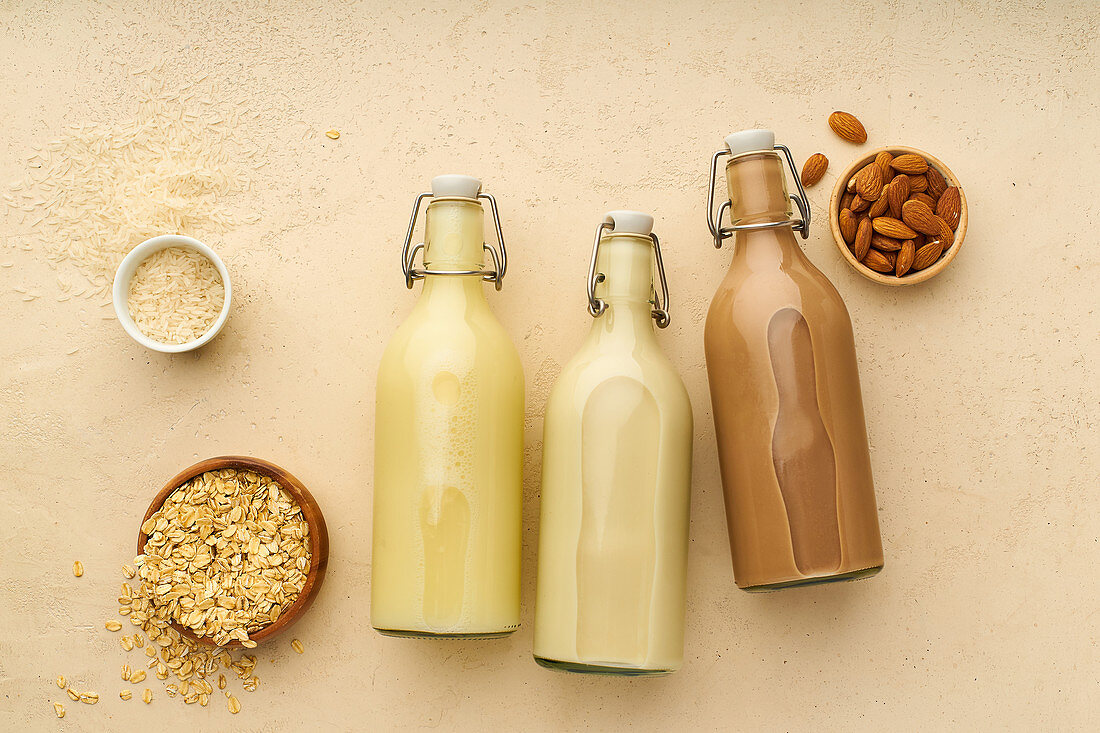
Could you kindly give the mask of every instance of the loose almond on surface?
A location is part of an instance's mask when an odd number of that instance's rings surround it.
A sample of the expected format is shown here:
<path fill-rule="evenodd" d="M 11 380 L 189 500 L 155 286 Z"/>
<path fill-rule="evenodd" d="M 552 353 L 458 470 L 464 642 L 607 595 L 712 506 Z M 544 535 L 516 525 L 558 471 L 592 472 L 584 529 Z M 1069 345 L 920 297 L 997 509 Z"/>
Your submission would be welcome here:
<path fill-rule="evenodd" d="M 871 221 L 874 231 L 886 236 L 901 240 L 907 239 L 915 237 L 917 233 L 908 226 L 903 221 L 890 217 L 879 217 Z"/>
<path fill-rule="evenodd" d="M 891 162 L 891 167 L 898 172 L 913 175 L 925 173 L 928 169 L 928 162 L 922 157 L 915 154 L 908 153 L 895 157 Z"/>
<path fill-rule="evenodd" d="M 947 188 L 939 198 L 936 205 L 935 213 L 941 218 L 954 230 L 958 227 L 961 215 L 961 196 L 958 188 L 953 186 Z"/>
<path fill-rule="evenodd" d="M 821 153 L 815 153 L 807 159 L 802 170 L 801 179 L 803 186 L 812 186 L 821 180 L 828 168 L 829 162 L 826 156 Z"/>
<path fill-rule="evenodd" d="M 867 133 L 862 123 L 853 115 L 847 112 L 839 111 L 834 111 L 829 117 L 828 121 L 831 128 L 839 137 L 853 143 L 861 144 L 867 141 Z"/>

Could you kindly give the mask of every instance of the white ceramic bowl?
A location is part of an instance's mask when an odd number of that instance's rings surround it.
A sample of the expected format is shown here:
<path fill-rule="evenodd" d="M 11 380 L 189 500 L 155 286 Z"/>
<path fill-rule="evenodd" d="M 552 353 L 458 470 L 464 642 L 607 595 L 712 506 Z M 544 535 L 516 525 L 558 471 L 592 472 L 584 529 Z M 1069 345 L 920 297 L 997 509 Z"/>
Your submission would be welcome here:
<path fill-rule="evenodd" d="M 149 349 L 165 353 L 181 353 L 199 348 L 213 339 L 223 327 L 227 319 L 231 305 L 232 288 L 228 272 L 220 257 L 209 247 L 196 239 L 181 235 L 161 235 L 147 240 L 130 251 L 119 265 L 113 283 L 113 305 L 118 319 L 123 328 L 135 341 Z M 152 339 L 143 333 L 129 314 L 128 299 L 130 283 L 139 265 L 150 256 L 169 247 L 179 247 L 192 250 L 206 257 L 218 270 L 224 286 L 224 302 L 222 310 L 213 324 L 202 336 L 189 342 L 178 344 L 163 343 Z"/>

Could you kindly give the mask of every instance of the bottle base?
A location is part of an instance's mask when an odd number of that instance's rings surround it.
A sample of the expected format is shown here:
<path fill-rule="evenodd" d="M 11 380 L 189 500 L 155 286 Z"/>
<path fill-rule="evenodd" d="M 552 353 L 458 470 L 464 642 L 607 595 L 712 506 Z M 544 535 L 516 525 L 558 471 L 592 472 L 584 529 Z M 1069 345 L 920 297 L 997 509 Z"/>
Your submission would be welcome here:
<path fill-rule="evenodd" d="M 746 586 L 740 589 L 751 593 L 776 591 L 789 588 L 819 585 L 837 582 L 856 581 L 874 576 L 882 570 L 883 564 L 873 567 L 861 569 L 833 575 L 808 577 L 765 584 Z"/>
<path fill-rule="evenodd" d="M 457 633 L 439 633 L 417 630 L 393 629 L 386 629 L 375 627 L 375 631 L 384 636 L 400 638 L 435 639 L 466 640 L 473 640 L 494 639 L 506 637 L 514 633 L 518 627 L 502 631 Z"/>
<path fill-rule="evenodd" d="M 578 662 L 556 660 L 540 657 L 536 655 L 534 659 L 542 667 L 555 670 L 575 673 L 608 676 L 628 676 L 635 677 L 668 675 L 675 671 L 674 669 L 645 669 L 633 667 L 610 665 L 589 664 Z"/>

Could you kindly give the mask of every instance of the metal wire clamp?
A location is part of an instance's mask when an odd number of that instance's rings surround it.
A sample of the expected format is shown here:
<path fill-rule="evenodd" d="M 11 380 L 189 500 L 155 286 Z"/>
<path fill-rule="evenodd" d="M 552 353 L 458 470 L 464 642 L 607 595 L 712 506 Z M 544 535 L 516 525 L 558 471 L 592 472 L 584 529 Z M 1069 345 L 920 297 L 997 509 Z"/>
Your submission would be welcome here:
<path fill-rule="evenodd" d="M 650 232 L 649 237 L 653 243 L 653 248 L 661 293 L 654 291 L 652 315 L 658 328 L 666 328 L 670 323 L 668 286 L 658 236 Z M 607 309 L 607 303 L 595 296 L 596 284 L 606 280 L 605 274 L 596 270 L 599 249 L 604 229 L 612 229 L 613 223 L 603 222 L 597 227 L 592 251 L 587 281 L 588 311 L 595 318 L 603 314 Z"/>
<path fill-rule="evenodd" d="M 750 224 L 722 226 L 722 218 L 731 207 L 731 201 L 727 200 L 720 205 L 716 214 L 714 208 L 718 161 L 721 157 L 732 155 L 728 149 L 717 150 L 712 156 L 710 168 L 707 213 L 707 225 L 714 239 L 714 248 L 721 248 L 723 240 L 730 237 L 737 231 L 773 228 L 789 226 L 795 231 L 799 231 L 803 239 L 808 239 L 811 216 L 810 205 L 799 176 L 790 150 L 784 145 L 776 144 L 773 149 L 783 153 L 798 190 L 798 196 L 789 193 L 789 198 L 795 203 L 801 218 L 782 221 Z"/>
<path fill-rule="evenodd" d="M 417 252 L 425 248 L 423 241 L 412 247 L 412 240 L 421 204 L 427 198 L 433 198 L 434 194 L 430 192 L 419 193 L 416 199 L 402 249 L 402 270 L 405 276 L 407 288 L 412 289 L 414 281 L 423 279 L 429 275 L 480 276 L 482 280 L 493 282 L 497 291 L 501 290 L 507 266 L 507 255 L 496 200 L 491 194 L 478 193 L 477 198 L 487 200 L 490 206 L 500 254 L 488 245 L 483 243 L 483 248 L 490 256 L 494 267 L 490 270 L 481 269 L 475 270 L 440 270 L 414 267 Z M 460 197 L 439 197 L 441 200 Z"/>

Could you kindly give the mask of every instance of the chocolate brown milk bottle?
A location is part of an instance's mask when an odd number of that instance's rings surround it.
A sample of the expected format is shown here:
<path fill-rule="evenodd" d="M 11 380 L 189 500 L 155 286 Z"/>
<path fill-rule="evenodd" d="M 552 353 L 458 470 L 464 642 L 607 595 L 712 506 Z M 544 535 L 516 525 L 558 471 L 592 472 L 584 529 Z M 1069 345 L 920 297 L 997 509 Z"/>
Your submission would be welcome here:
<path fill-rule="evenodd" d="M 808 260 L 796 242 L 794 230 L 807 237 L 811 212 L 789 151 L 768 130 L 747 130 L 726 137 L 726 148 L 713 155 L 708 222 L 718 248 L 726 237 L 735 236 L 731 266 L 710 305 L 705 328 L 705 348 L 736 584 L 742 589 L 756 591 L 872 576 L 882 568 L 883 559 L 851 320 L 837 289 Z M 729 199 L 714 212 L 713 201 L 717 162 L 728 156 L 726 171 Z M 800 196 L 787 195 L 784 162 L 790 165 Z M 800 218 L 792 218 L 792 200 L 798 205 Z M 721 226 L 727 209 L 732 226 Z"/>

